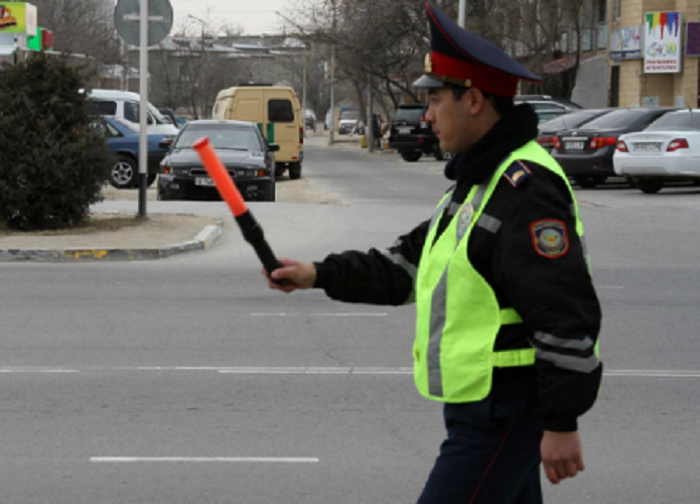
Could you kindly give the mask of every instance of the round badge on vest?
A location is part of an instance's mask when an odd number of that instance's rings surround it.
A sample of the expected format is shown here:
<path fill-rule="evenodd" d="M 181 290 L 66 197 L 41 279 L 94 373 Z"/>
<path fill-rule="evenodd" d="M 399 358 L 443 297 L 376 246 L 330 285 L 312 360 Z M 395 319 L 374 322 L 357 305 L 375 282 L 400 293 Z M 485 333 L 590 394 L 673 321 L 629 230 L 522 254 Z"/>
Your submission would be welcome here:
<path fill-rule="evenodd" d="M 474 208 L 471 202 L 467 202 L 463 207 L 460 212 L 458 219 L 457 230 L 457 240 L 460 241 L 467 231 L 472 220 Z"/>

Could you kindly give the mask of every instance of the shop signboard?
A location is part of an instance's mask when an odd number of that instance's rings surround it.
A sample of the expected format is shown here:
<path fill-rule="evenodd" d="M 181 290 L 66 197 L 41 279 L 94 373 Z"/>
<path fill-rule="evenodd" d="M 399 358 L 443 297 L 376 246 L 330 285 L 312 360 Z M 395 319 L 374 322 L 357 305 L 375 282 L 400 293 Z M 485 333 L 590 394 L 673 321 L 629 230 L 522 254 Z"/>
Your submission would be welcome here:
<path fill-rule="evenodd" d="M 652 12 L 646 14 L 644 52 L 644 73 L 681 73 L 682 43 L 682 12 Z"/>
<path fill-rule="evenodd" d="M 687 22 L 686 49 L 686 56 L 695 57 L 700 57 L 700 22 Z"/>
<path fill-rule="evenodd" d="M 644 29 L 643 25 L 639 25 L 616 29 L 611 32 L 611 39 L 610 58 L 613 60 L 622 60 L 641 59 L 642 55 L 644 34 Z"/>
<path fill-rule="evenodd" d="M 25 2 L 0 2 L 0 33 L 4 33 L 25 34 L 31 36 L 36 36 L 38 19 L 36 6 Z"/>

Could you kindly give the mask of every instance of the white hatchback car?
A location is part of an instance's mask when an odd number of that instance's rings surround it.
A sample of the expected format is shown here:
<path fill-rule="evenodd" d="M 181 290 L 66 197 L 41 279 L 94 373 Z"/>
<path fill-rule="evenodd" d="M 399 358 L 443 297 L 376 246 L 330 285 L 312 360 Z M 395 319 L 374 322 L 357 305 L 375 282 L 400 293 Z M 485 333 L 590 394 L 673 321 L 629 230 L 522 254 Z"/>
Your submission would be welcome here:
<path fill-rule="evenodd" d="M 669 113 L 664 115 L 641 132 L 626 134 L 619 138 L 613 160 L 615 174 L 632 178 L 640 190 L 646 193 L 656 193 L 661 190 L 666 180 L 693 180 L 700 184 L 700 109 L 692 110 L 688 109 Z"/>

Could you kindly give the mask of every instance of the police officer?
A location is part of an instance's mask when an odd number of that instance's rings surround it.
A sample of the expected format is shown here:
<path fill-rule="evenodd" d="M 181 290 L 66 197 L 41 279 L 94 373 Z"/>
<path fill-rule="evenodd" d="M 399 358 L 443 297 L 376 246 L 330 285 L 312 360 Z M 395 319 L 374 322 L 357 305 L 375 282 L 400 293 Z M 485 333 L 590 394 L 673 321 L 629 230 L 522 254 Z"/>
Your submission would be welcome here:
<path fill-rule="evenodd" d="M 538 120 L 530 106 L 512 104 L 519 80 L 539 82 L 539 78 L 491 44 L 465 31 L 430 3 L 426 5 L 431 32 L 431 52 L 426 61 L 425 75 L 414 84 L 429 91 L 429 119 L 444 151 L 455 154 L 444 173 L 455 184 L 441 200 L 431 218 L 397 240 L 388 250 L 352 251 L 331 255 L 319 263 L 306 264 L 286 259 L 272 277 L 289 279 L 289 286 L 268 285 L 283 292 L 312 288 L 324 289 L 328 296 L 339 301 L 397 305 L 415 301 L 417 314 L 413 372 L 418 391 L 427 398 L 443 402 L 447 435 L 418 503 L 503 504 L 541 503 L 540 462 L 548 479 L 555 484 L 584 470 L 577 419 L 594 404 L 603 371 L 596 349 L 602 315 L 589 272 L 583 228 L 576 199 L 560 166 L 536 142 Z"/>

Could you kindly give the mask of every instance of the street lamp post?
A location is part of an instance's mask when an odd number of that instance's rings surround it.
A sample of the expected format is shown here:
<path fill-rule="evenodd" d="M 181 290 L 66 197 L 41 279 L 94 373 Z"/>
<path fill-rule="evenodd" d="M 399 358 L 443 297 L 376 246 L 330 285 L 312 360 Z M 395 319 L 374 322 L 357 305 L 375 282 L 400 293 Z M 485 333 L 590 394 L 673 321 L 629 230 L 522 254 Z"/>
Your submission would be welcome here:
<path fill-rule="evenodd" d="M 201 19 L 188 13 L 188 17 L 201 24 L 201 52 L 202 50 L 201 58 L 205 58 L 206 51 L 205 34 L 205 27 L 208 23 Z M 199 116 L 199 111 L 196 111 L 198 116 Z M 195 83 L 196 86 L 199 83 Z M 202 71 L 200 70 L 198 74 Z M 201 114 L 204 115 L 206 114 Z M 204 117 L 199 117 L 202 118 Z"/>
<path fill-rule="evenodd" d="M 303 74 L 302 78 L 303 82 L 302 87 L 302 119 L 304 136 L 306 139 L 306 124 L 305 119 L 307 103 L 307 83 L 308 61 L 307 63 L 308 55 L 308 49 L 305 41 L 304 43 L 303 64 Z M 298 25 L 292 21 L 287 17 L 280 12 L 275 10 L 275 14 L 279 16 L 291 24 L 297 29 L 299 29 Z"/>

